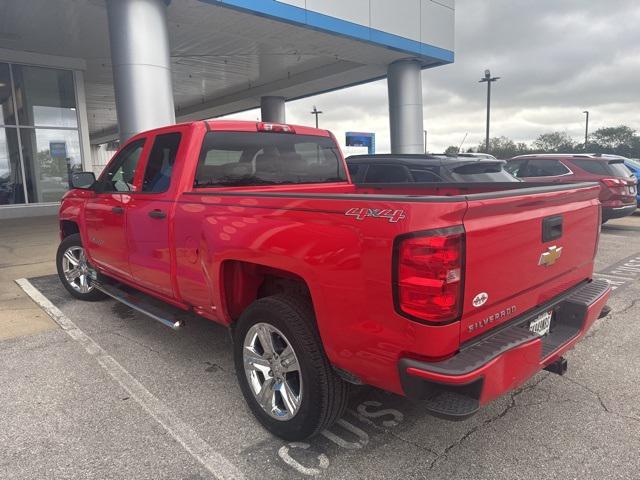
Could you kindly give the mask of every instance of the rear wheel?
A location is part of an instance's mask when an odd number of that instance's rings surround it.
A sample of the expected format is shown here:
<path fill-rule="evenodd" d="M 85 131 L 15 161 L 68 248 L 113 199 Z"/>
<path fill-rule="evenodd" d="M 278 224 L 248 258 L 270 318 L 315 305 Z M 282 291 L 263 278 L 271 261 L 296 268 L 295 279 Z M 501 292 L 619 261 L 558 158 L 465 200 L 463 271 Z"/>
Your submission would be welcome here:
<path fill-rule="evenodd" d="M 65 238 L 60 244 L 57 251 L 56 259 L 56 263 L 58 275 L 63 285 L 70 294 L 76 298 L 87 301 L 95 301 L 103 299 L 107 296 L 92 285 L 92 277 L 96 274 L 93 268 L 89 263 L 86 257 L 79 234 L 74 234 Z"/>
<path fill-rule="evenodd" d="M 318 433 L 332 424 L 343 414 L 348 398 L 348 384 L 336 375 L 326 357 L 315 324 L 315 320 L 311 306 L 308 301 L 293 295 L 281 294 L 257 300 L 245 310 L 238 322 L 234 334 L 234 357 L 237 377 L 246 401 L 254 414 L 264 427 L 272 433 L 287 440 L 302 440 Z"/>

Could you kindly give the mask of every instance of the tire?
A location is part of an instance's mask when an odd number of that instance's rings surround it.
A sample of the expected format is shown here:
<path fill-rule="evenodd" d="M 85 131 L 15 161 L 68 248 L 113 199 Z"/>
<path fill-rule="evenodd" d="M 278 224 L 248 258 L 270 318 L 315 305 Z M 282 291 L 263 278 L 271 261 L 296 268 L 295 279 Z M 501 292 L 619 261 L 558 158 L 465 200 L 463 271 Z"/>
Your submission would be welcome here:
<path fill-rule="evenodd" d="M 234 336 L 234 358 L 237 378 L 246 401 L 255 416 L 270 433 L 289 441 L 298 441 L 314 436 L 334 423 L 344 412 L 348 399 L 348 384 L 334 372 L 325 354 L 315 324 L 315 317 L 309 301 L 291 294 L 280 294 L 255 300 L 242 314 L 235 327 Z M 261 404 L 255 391 L 269 383 L 269 374 L 273 380 L 271 392 Z M 266 361 L 270 354 L 262 346 L 261 337 L 266 332 L 276 357 Z M 293 351 L 292 355 L 287 346 Z"/>
<path fill-rule="evenodd" d="M 72 234 L 64 239 L 59 245 L 56 256 L 56 265 L 59 278 L 66 290 L 75 298 L 86 301 L 97 301 L 106 298 L 105 294 L 95 288 L 91 284 L 91 274 L 94 270 L 85 258 L 81 238 L 79 234 Z M 75 270 L 78 275 L 75 277 L 70 276 L 70 269 Z M 71 254 L 72 258 L 64 255 Z M 74 261 L 78 263 L 73 264 Z"/>

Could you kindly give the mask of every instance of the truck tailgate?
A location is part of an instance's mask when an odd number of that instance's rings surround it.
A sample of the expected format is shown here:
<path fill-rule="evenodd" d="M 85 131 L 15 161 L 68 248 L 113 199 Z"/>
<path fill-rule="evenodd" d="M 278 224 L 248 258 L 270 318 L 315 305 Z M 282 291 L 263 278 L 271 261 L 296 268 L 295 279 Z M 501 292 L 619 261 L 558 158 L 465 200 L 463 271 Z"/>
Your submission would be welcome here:
<path fill-rule="evenodd" d="M 468 195 L 468 211 L 464 218 L 466 237 L 466 269 L 464 283 L 464 301 L 461 322 L 461 342 L 483 334 L 533 308 L 546 302 L 573 286 L 590 278 L 600 227 L 598 186 L 589 184 L 577 184 L 558 191 L 549 191 L 525 195 L 502 192 L 496 197 L 489 194 Z"/>

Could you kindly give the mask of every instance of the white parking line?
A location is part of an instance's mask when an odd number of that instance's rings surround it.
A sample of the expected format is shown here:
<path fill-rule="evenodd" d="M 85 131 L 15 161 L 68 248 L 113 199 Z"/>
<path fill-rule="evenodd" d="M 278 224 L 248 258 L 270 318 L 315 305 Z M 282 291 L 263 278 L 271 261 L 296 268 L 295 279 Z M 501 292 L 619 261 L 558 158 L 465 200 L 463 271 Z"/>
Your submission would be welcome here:
<path fill-rule="evenodd" d="M 150 392 L 126 370 L 98 344 L 81 330 L 26 279 L 19 279 L 15 281 L 34 302 L 38 304 L 69 336 L 82 345 L 85 349 L 123 389 L 177 441 L 189 454 L 199 462 L 217 479 L 243 479 L 244 475 L 231 463 L 223 456 L 217 452 L 160 400 Z"/>

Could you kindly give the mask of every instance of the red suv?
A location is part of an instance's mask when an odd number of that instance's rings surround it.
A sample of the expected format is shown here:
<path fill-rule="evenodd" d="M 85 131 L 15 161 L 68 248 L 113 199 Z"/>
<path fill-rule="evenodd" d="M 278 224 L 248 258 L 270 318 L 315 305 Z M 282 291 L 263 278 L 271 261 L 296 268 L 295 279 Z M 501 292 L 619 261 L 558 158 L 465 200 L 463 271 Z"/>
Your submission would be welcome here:
<path fill-rule="evenodd" d="M 637 190 L 637 180 L 630 170 L 624 165 L 624 159 L 615 155 L 577 154 L 530 154 L 515 157 L 509 160 L 505 168 L 511 174 L 528 182 L 561 183 L 570 183 L 584 181 L 596 181 L 600 183 L 601 191 L 599 196 L 602 206 L 602 223 L 610 219 L 623 217 L 632 214 L 637 208 L 636 194 Z"/>

